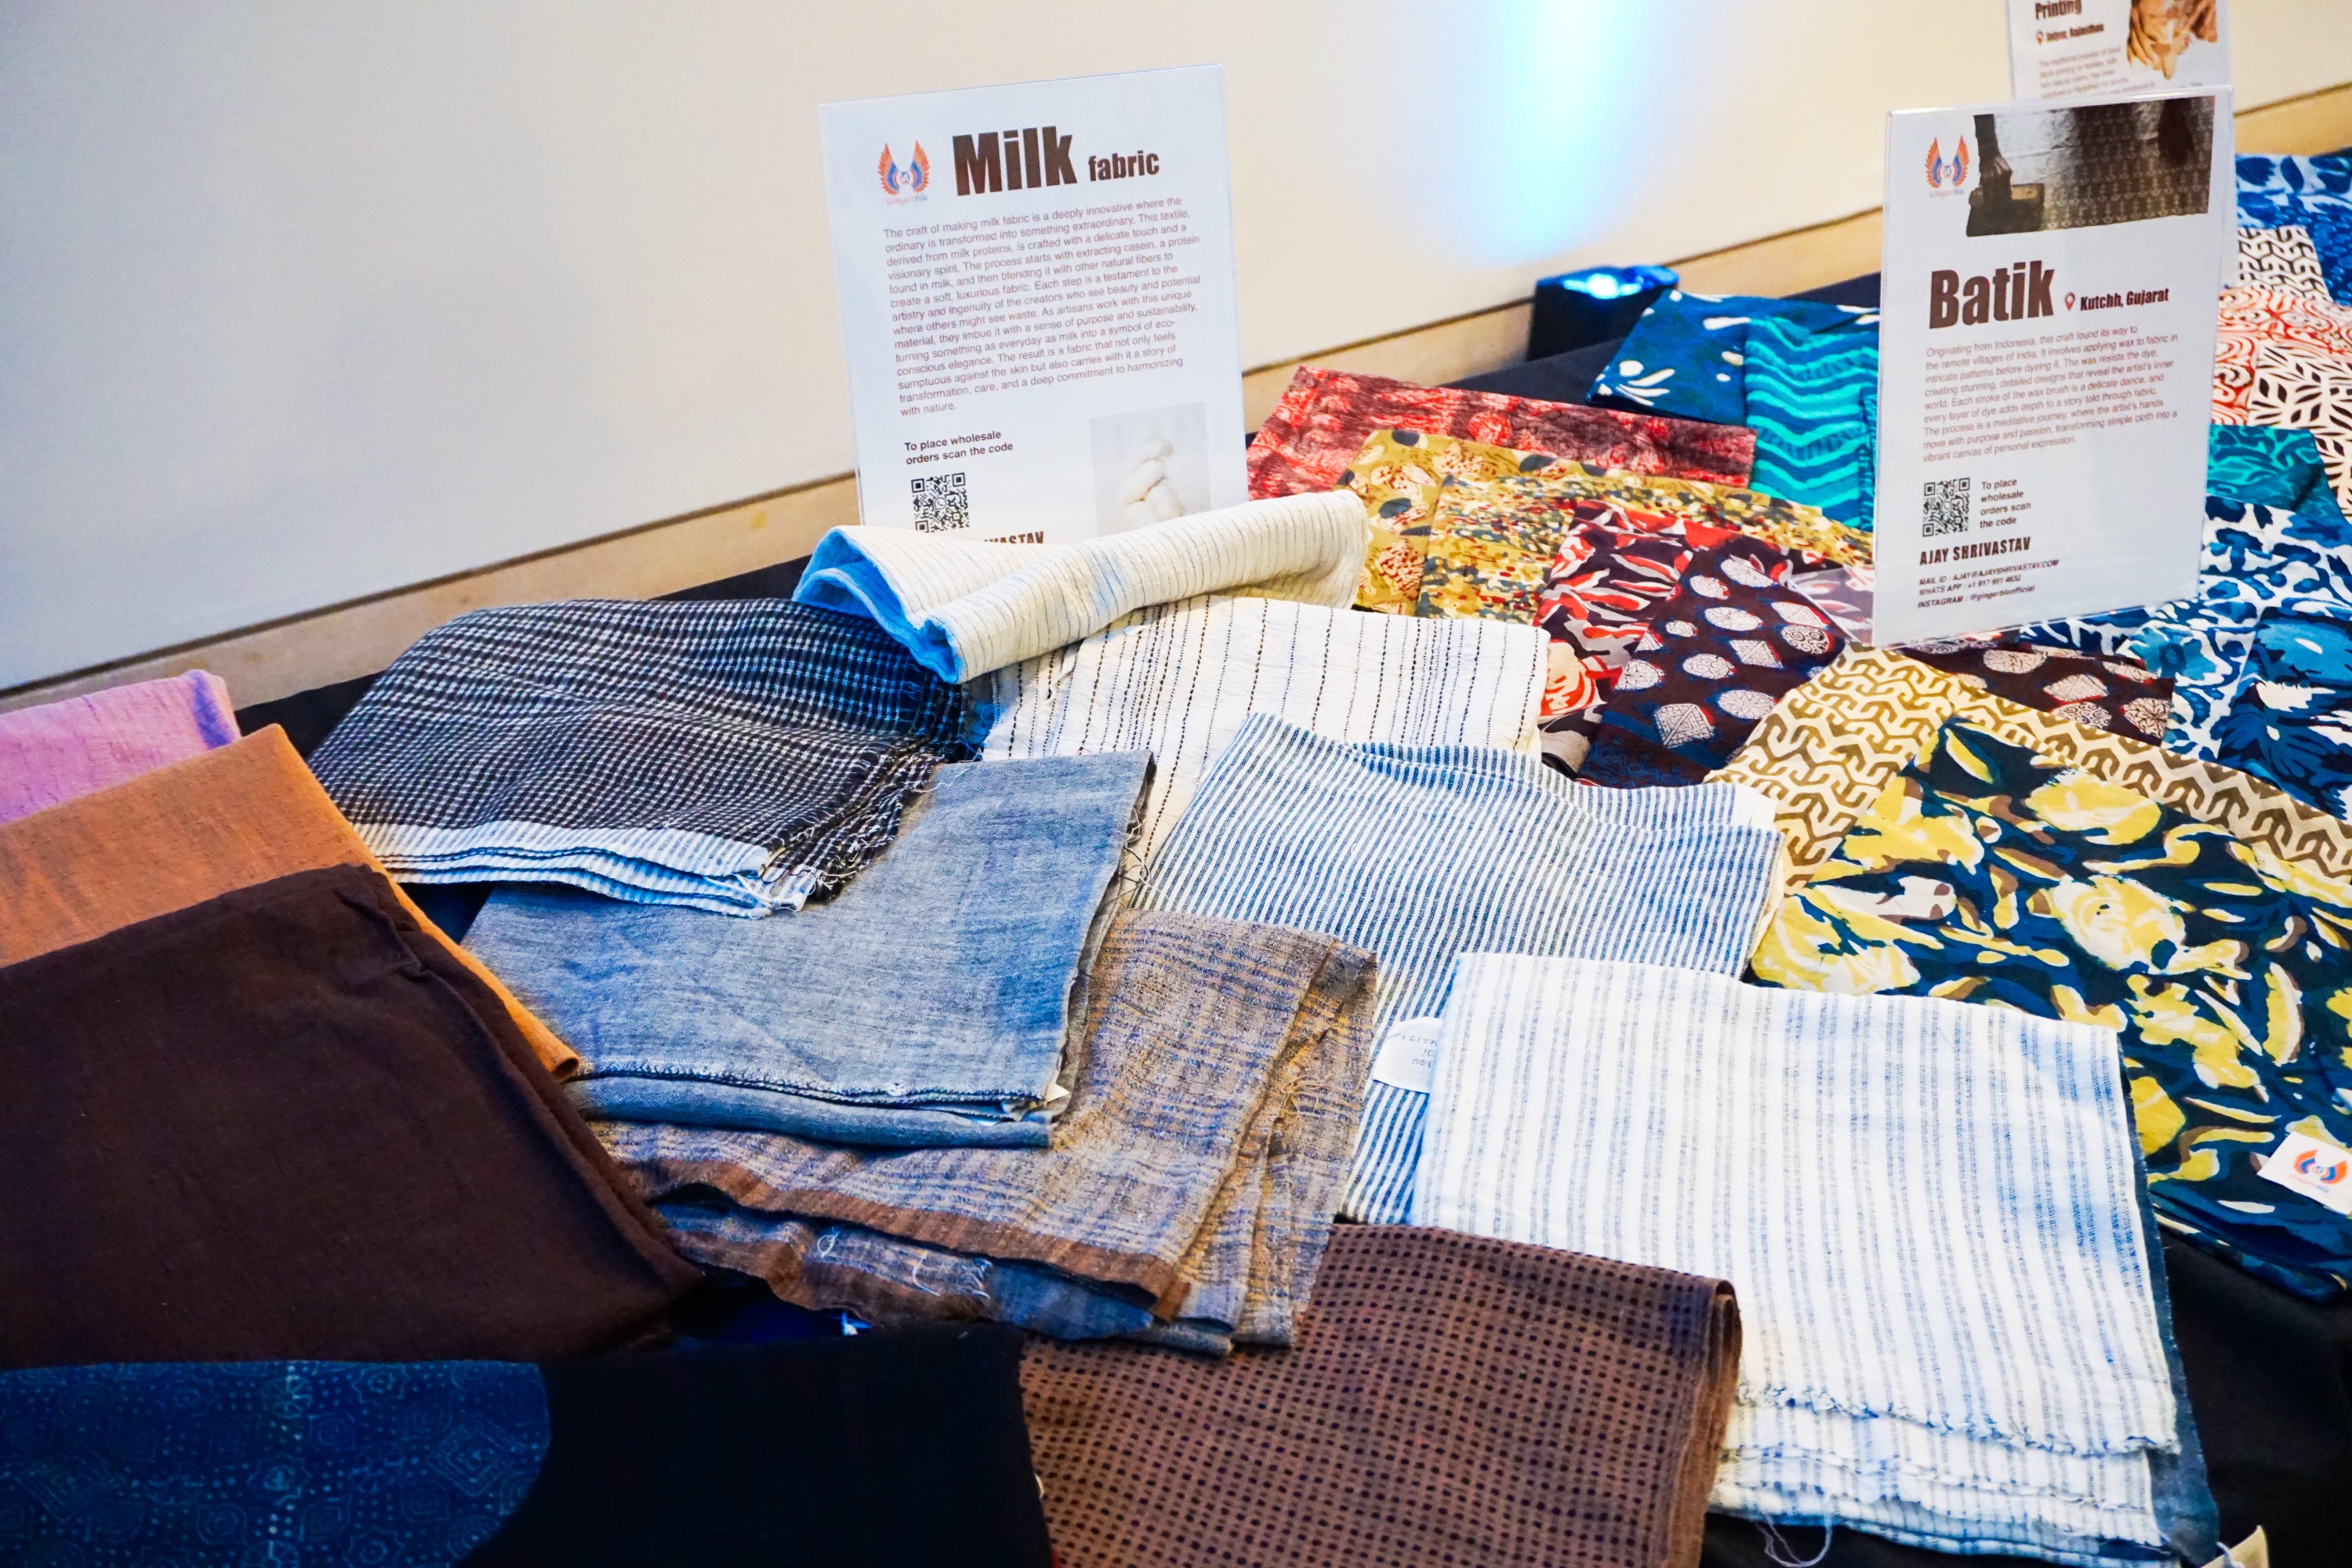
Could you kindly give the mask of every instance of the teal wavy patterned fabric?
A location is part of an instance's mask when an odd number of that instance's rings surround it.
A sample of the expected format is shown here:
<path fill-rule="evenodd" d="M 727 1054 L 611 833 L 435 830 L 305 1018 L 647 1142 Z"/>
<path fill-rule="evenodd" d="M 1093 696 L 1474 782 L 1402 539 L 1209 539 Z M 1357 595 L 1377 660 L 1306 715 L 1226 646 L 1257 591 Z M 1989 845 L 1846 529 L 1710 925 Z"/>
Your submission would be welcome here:
<path fill-rule="evenodd" d="M 1711 296 L 1671 290 L 1650 307 L 1591 387 L 1594 401 L 1658 414 L 1731 425 L 1744 422 L 1744 361 L 1748 328 L 1758 320 L 1778 320 L 1820 332 L 1855 331 L 1875 334 L 1879 315 L 1874 309 L 1748 296 Z"/>
<path fill-rule="evenodd" d="M 2210 425 L 2207 493 L 2225 500 L 2264 506 L 2309 517 L 2343 522 L 2343 515 L 2312 432 L 2259 425 Z M 1759 431 L 1759 458 L 1763 454 Z"/>
<path fill-rule="evenodd" d="M 1867 529 L 1874 523 L 1878 346 L 1876 333 L 1853 331 L 1815 331 L 1785 320 L 1764 318 L 1749 321 L 1746 332 L 1743 421 L 1758 434 L 1751 487 L 1765 493 L 1814 506 L 1832 518 Z"/>
<path fill-rule="evenodd" d="M 488 1540 L 528 1493 L 550 1445 L 550 1415 L 541 1374 L 530 1364 L 478 1362 L 375 1364 L 293 1362 L 82 1366 L 0 1373 L 0 1562 L 73 1564 L 75 1568 L 247 1568 L 247 1564 L 376 1563 L 426 1568 L 458 1563 Z"/>

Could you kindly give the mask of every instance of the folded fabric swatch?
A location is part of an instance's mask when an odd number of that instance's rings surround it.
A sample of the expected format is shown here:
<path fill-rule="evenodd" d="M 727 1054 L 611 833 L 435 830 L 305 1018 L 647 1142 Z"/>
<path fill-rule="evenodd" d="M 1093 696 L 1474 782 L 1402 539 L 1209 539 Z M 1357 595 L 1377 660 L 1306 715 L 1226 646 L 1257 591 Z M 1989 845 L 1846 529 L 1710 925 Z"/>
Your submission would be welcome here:
<path fill-rule="evenodd" d="M 1764 320 L 1782 321 L 1812 332 L 1845 332 L 1875 336 L 1879 317 L 1875 308 L 1747 296 L 1713 296 L 1675 289 L 1660 297 L 1647 310 L 1593 384 L 1592 395 L 1648 411 L 1729 425 L 1742 424 L 1747 409 L 1743 360 L 1750 322 Z"/>
<path fill-rule="evenodd" d="M 1761 826 L 1769 806 L 1734 789 L 1611 791 L 1579 788 L 1530 759 L 1474 746 L 1416 747 L 1336 742 L 1265 717 L 1243 725 L 1147 875 L 1137 905 L 1319 932 L 1373 952 L 1380 967 L 1375 1026 L 1384 1033 L 1340 1213 L 1374 1223 L 1396 1223 L 1407 1211 L 1426 1087 L 1425 1063 L 1413 1053 L 1413 1026 L 1438 1014 L 1455 955 L 1469 949 L 1638 956 L 1737 973 L 1774 893 L 1780 849 L 1777 834 Z"/>
<path fill-rule="evenodd" d="M 1452 513 L 1494 521 L 1525 519 L 1584 501 L 1599 501 L 1633 512 L 1672 516 L 1763 540 L 1813 564 L 1870 565 L 1873 536 L 1869 531 L 1830 519 L 1815 508 L 1747 489 L 1693 480 L 1607 471 L 1588 464 L 1561 462 L 1533 472 L 1503 475 L 1485 484 L 1444 484 L 1433 513 L 1433 526 L 1459 526 Z"/>
<path fill-rule="evenodd" d="M 2021 706 L 2041 710 L 2090 728 L 2160 744 L 2167 727 L 2174 682 L 2131 658 L 2105 658 L 2071 649 L 2043 647 L 2006 640 L 1962 638 L 1911 645 L 1901 653 Z"/>
<path fill-rule="evenodd" d="M 1336 481 L 1360 497 L 1370 519 L 1370 534 L 1354 604 L 1360 608 L 1398 615 L 1413 614 L 1419 603 L 1429 549 L 1430 521 L 1444 483 L 1482 484 L 1507 474 L 1538 471 L 1561 461 L 1553 456 L 1403 428 L 1374 430 Z"/>
<path fill-rule="evenodd" d="M 2256 352 L 2247 405 L 2250 423 L 2311 430 L 2341 510 L 2352 510 L 2352 353 L 2320 356 L 2297 344 L 2264 343 Z"/>
<path fill-rule="evenodd" d="M 2352 1147 L 2352 1110 L 2336 1089 L 2352 1031 L 2334 1000 L 2351 992 L 2352 881 L 2288 859 L 2135 789 L 1953 717 L 1886 787 L 1777 916 L 1752 962 L 1759 980 L 1818 991 L 1927 993 L 2119 1029 L 2158 1218 L 2191 1241 L 2299 1294 L 2324 1300 L 2352 1283 L 2352 1218 L 2262 1174 L 2262 1161 L 2294 1132 Z"/>
<path fill-rule="evenodd" d="M 1120 917 L 1106 938 L 1089 987 L 1090 1024 L 1076 1082 L 1049 1149 L 935 1148 L 863 1152 L 777 1134 L 605 1122 L 600 1135 L 675 1227 L 688 1256 L 766 1279 L 784 1299 L 814 1307 L 845 1306 L 877 1321 L 985 1315 L 1067 1337 L 1167 1334 L 1190 1349 L 1227 1350 L 1232 1341 L 1286 1343 L 1324 1247 L 1370 1058 L 1370 956 L 1302 931 L 1162 913 Z"/>
<path fill-rule="evenodd" d="M 2209 426 L 2208 494 L 2228 500 L 2260 505 L 2315 518 L 2341 521 L 2343 513 L 2330 485 L 2326 468 L 2312 431 L 2263 426 L 2215 424 Z"/>
<path fill-rule="evenodd" d="M 961 1563 L 1045 1568 L 1051 1558 L 1022 1417 L 1018 1341 L 1003 1330 L 972 1329 L 534 1364 L 488 1361 L 368 1363 L 310 1361 L 85 1366 L 0 1373 L 0 1493 L 16 1504 L 0 1516 L 0 1553 L 12 1561 L 114 1565 L 273 1562 L 487 1568 L 510 1563 L 597 1568 L 673 1561 L 878 1565 Z M 910 1486 L 929 1506 L 900 1507 Z"/>
<path fill-rule="evenodd" d="M 1033 1343 L 1022 1364 L 1033 1447 L 1057 1552 L 1064 1567 L 1415 1568 L 1449 1562 L 1496 1568 L 1691 1568 L 1698 1562 L 1703 1512 L 1740 1358 L 1740 1320 L 1729 1289 L 1719 1281 L 1431 1229 L 1344 1226 L 1336 1234 L 1294 1347 L 1213 1363 L 1120 1345 Z"/>
<path fill-rule="evenodd" d="M 858 527 L 833 530 L 821 540 L 793 596 L 798 603 L 873 619 L 940 679 L 960 683 L 1079 640 L 1131 610 L 1216 591 L 1346 607 L 1352 599 L 1366 538 L 1366 520 L 1351 495 L 1325 491 L 1257 501 L 1066 545 L 994 542 L 897 528 Z"/>
<path fill-rule="evenodd" d="M 427 634 L 392 665 L 309 760 L 322 784 L 393 873 L 409 881 L 553 881 L 636 901 L 677 903 L 732 914 L 761 916 L 838 889 L 890 841 L 904 806 L 942 761 L 962 757 L 963 702 L 873 621 L 779 601 L 642 602 L 585 600 L 472 611 Z"/>
<path fill-rule="evenodd" d="M 17 963 L 294 873 L 341 865 L 383 869 L 297 755 L 280 728 L 275 726 L 0 828 L 0 964 Z M 572 1050 L 477 960 L 448 942 L 404 891 L 385 883 L 417 931 L 415 940 L 463 966 L 491 991 L 541 1063 L 561 1076 L 579 1065 Z"/>
<path fill-rule="evenodd" d="M 422 933 L 379 872 L 342 865 L 249 888 L 0 970 L 0 1068 L 14 1086 L 0 1114 L 0 1251 L 42 1263 L 43 1288 L 0 1294 L 0 1365 L 169 1360 L 551 1358 L 589 1352 L 636 1331 L 697 1280 L 618 1176 L 487 987 Z"/>
<path fill-rule="evenodd" d="M 984 689 L 992 716 L 984 753 L 992 759 L 1143 750 L 1153 754 L 1154 771 L 1136 847 L 1146 863 L 1187 806 L 1206 771 L 1252 714 L 1269 714 L 1337 740 L 1491 747 L 1533 754 L 1547 670 L 1546 638 L 1531 627 L 1471 620 L 1439 620 L 1360 615 L 1291 603 L 1215 596 L 1139 611 L 1072 647 L 999 671 Z"/>
<path fill-rule="evenodd" d="M 2240 227 L 2236 286 L 2298 295 L 2331 302 L 2324 269 L 2309 229 L 2296 224 L 2270 228 Z"/>
<path fill-rule="evenodd" d="M 1750 321 L 1745 332 L 1743 422 L 1757 432 L 1757 459 L 1749 483 L 1759 491 L 1811 504 L 1832 519 L 1867 530 L 1873 525 L 1876 471 L 1877 334 L 1847 329 L 1819 332 L 1785 320 L 1765 317 Z"/>
<path fill-rule="evenodd" d="M 1740 1295 L 1745 1348 L 1713 1506 L 1750 1516 L 1843 1523 L 1933 1550 L 2032 1554 L 2075 1563 L 2132 1563 L 2163 1555 L 2151 1455 L 2179 1452 L 2179 1413 L 2161 1336 L 2115 1037 L 2105 1029 L 1933 1000 L 1795 994 L 1685 969 L 1478 952 L 1463 958 L 1445 1012 L 1413 1213 L 1420 1223 L 1727 1279 Z"/>
<path fill-rule="evenodd" d="M 211 673 L 198 669 L 174 678 L 111 688 L 94 694 L 0 713 L 0 824 L 126 781 L 148 771 L 236 741 L 239 734 L 226 685 Z"/>
<path fill-rule="evenodd" d="M 2291 225 L 2305 227 L 2314 241 L 2329 292 L 2338 304 L 2352 304 L 2352 151 L 2302 157 L 2242 155 L 2236 159 L 2238 216 L 2241 225 L 2273 229 Z"/>
<path fill-rule="evenodd" d="M 1926 750 L 1942 723 L 1954 717 L 2115 785 L 2143 794 L 2285 861 L 2328 878 L 2352 878 L 2352 825 L 2305 805 L 2268 783 L 2238 771 L 2012 703 L 1893 650 L 1851 649 L 1839 660 L 1780 702 L 1738 752 L 1711 778 L 1748 785 L 1777 804 L 1776 825 L 1786 841 L 1793 878 L 1801 882 L 1830 858 L 1838 843 L 1906 765 Z"/>
<path fill-rule="evenodd" d="M 470 928 L 467 944 L 583 1052 L 583 1074 L 570 1088 L 575 1104 L 597 1117 L 783 1131 L 858 1144 L 1044 1145 L 1065 1095 L 1066 1040 L 1083 1020 L 1085 967 L 1105 919 L 1150 764 L 1140 753 L 949 764 L 889 847 L 840 895 L 782 920 L 715 920 L 700 910 L 618 903 L 563 888 L 499 889 Z"/>
<path fill-rule="evenodd" d="M 1374 430 L 1406 429 L 1594 463 L 1605 468 L 1688 477 L 1737 485 L 1748 482 L 1755 439 L 1745 428 L 1712 428 L 1688 421 L 1446 387 L 1423 387 L 1407 382 L 1302 365 L 1253 440 L 1248 455 L 1251 495 L 1260 498 L 1332 489 Z"/>
<path fill-rule="evenodd" d="M 2251 405 L 2255 361 L 2265 348 L 2285 348 L 2325 362 L 2352 359 L 2352 309 L 2299 294 L 2240 286 L 2221 294 L 2211 414 L 2212 423 L 2230 425 L 2276 423 L 2255 416 Z"/>
<path fill-rule="evenodd" d="M 1659 606 L 1611 682 L 1605 723 L 1628 729 L 1696 763 L 1714 766 L 1727 760 L 1782 694 L 1797 688 L 1844 649 L 1844 639 L 1825 614 L 1784 582 L 1790 569 L 1787 556 L 1759 541 L 1744 540 L 1693 556 L 1674 595 Z"/>

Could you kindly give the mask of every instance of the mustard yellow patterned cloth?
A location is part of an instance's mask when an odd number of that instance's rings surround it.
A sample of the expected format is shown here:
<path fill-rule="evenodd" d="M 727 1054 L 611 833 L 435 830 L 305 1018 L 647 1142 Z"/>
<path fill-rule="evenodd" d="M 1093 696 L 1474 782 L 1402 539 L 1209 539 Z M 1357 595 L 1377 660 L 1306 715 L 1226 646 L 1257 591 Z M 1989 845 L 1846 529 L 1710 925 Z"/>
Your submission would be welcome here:
<path fill-rule="evenodd" d="M 1555 464 L 1555 458 L 1459 438 L 1409 430 L 1376 430 L 1339 480 L 1363 500 L 1371 526 L 1365 569 L 1356 602 L 1357 608 L 1399 615 L 1414 615 L 1421 597 L 1423 568 L 1429 547 L 1428 523 L 1442 489 L 1448 481 L 1475 486 Z"/>

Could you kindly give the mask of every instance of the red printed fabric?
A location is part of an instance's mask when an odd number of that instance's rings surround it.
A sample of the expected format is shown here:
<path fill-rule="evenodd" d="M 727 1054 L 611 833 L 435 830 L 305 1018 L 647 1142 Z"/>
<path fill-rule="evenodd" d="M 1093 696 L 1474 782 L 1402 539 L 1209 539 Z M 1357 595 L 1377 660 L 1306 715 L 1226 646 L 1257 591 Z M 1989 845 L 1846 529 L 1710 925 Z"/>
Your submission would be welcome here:
<path fill-rule="evenodd" d="M 1745 486 L 1752 469 L 1756 436 L 1747 427 L 1625 413 L 1487 393 L 1430 386 L 1304 365 L 1253 440 L 1247 460 L 1253 499 L 1333 489 L 1374 430 L 1399 427 L 1597 464 L 1609 468 Z"/>
<path fill-rule="evenodd" d="M 2255 363 L 2262 349 L 2270 344 L 2327 360 L 2352 363 L 2352 309 L 2300 295 L 2263 289 L 2237 288 L 2221 292 L 2210 420 L 2216 424 L 2252 424 L 2250 405 Z"/>

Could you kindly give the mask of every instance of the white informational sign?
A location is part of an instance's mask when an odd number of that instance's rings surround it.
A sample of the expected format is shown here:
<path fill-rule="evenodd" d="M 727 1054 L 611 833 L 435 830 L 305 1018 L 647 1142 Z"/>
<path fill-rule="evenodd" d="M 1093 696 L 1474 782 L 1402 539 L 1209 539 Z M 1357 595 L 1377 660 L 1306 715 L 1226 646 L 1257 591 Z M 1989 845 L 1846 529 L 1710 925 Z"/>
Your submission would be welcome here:
<path fill-rule="evenodd" d="M 830 220 L 848 349 L 863 522 L 1058 544 L 1238 503 L 1247 499 L 1223 71 L 1202 67 L 829 104 L 820 110 Z"/>
<path fill-rule="evenodd" d="M 2160 601 L 2193 592 L 2200 555 L 2208 423 L 2217 320 L 2213 272 L 2217 225 L 2232 224 L 2233 172 L 2217 158 L 2212 131 L 2231 110 L 2227 89 L 2058 105 L 2012 104 L 1890 115 L 1883 268 L 1874 638 L 1880 647 Z"/>

